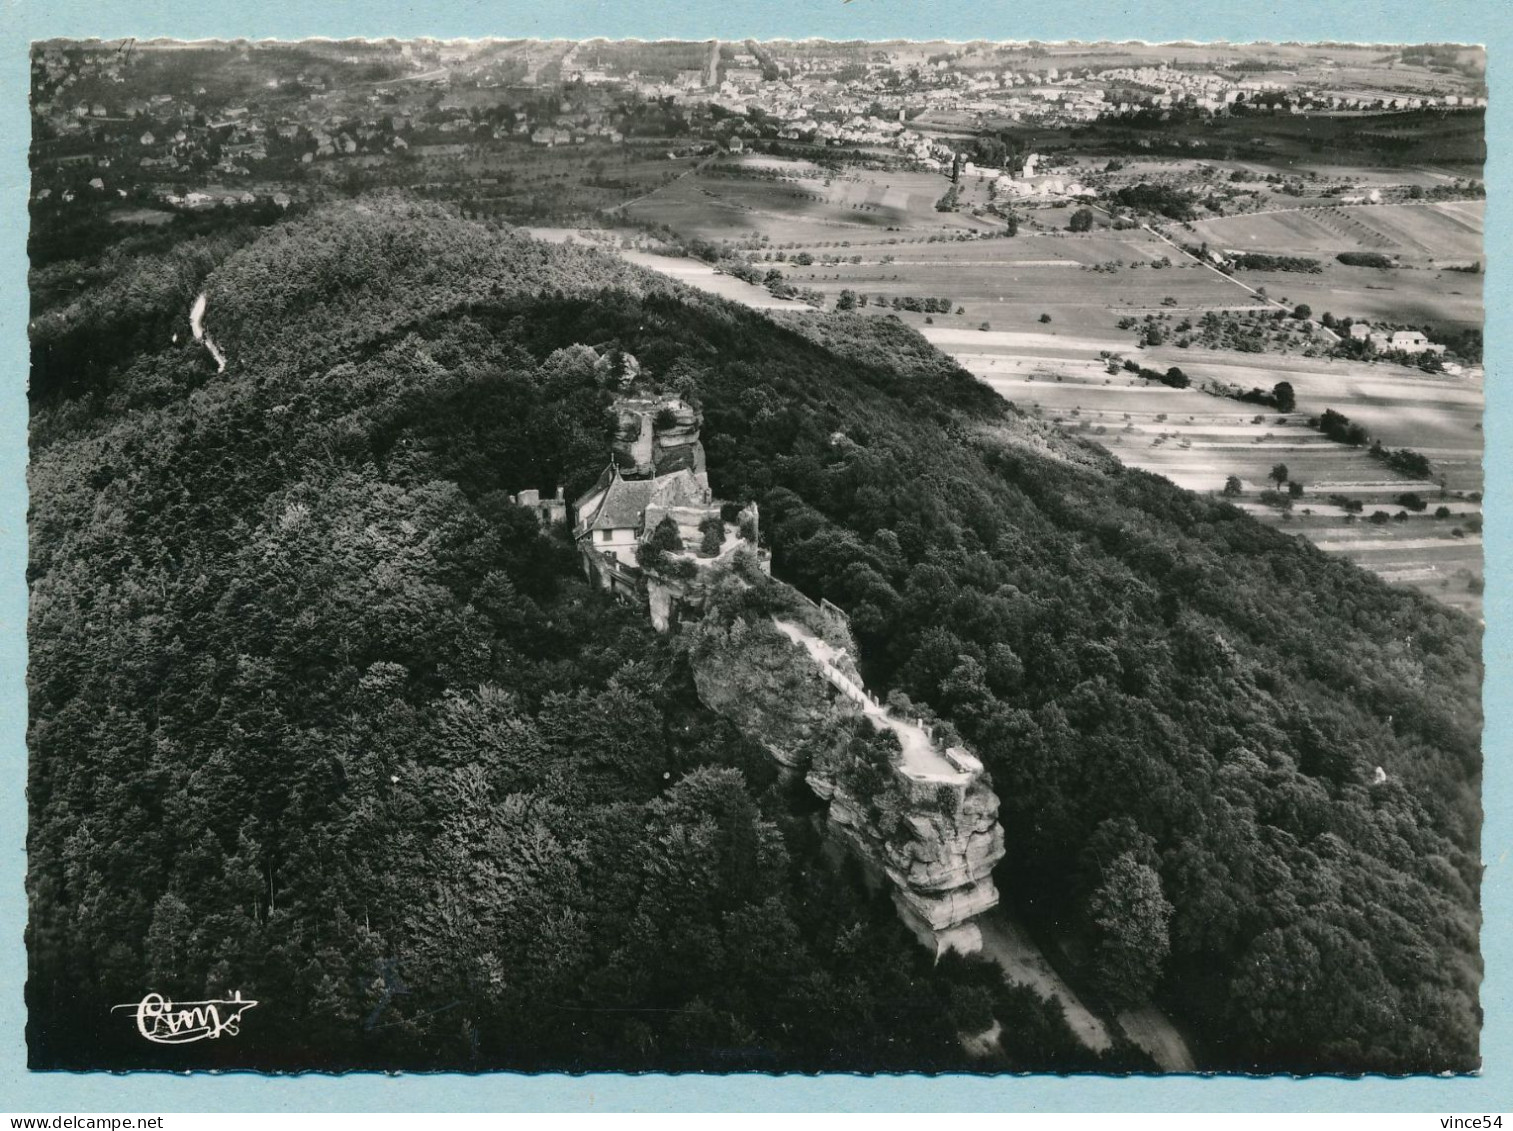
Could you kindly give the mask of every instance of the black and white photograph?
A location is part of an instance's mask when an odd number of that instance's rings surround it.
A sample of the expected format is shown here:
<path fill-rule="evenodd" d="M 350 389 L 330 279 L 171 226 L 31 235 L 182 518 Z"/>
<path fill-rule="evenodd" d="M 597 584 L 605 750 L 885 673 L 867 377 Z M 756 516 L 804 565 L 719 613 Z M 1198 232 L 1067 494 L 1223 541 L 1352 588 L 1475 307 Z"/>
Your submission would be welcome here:
<path fill-rule="evenodd" d="M 794 39 L 44 39 L 30 44 L 28 267 L 26 1054 L 36 1071 L 1466 1076 L 1482 1068 L 1483 306 L 1487 51 L 1470 43 Z"/>

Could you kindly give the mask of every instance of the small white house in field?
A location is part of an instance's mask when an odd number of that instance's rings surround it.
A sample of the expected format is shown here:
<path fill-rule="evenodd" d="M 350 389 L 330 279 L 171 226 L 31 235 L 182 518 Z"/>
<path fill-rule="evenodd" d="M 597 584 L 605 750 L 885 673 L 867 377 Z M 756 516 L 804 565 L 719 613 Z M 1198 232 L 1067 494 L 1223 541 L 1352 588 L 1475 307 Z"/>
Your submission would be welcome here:
<path fill-rule="evenodd" d="M 1399 350 L 1410 353 L 1422 353 L 1426 352 L 1443 353 L 1446 346 L 1431 342 L 1425 335 L 1418 331 L 1397 331 L 1391 335 L 1388 344 L 1388 348 L 1395 351 Z"/>
<path fill-rule="evenodd" d="M 1391 332 L 1371 329 L 1367 323 L 1352 323 L 1349 334 L 1355 340 L 1368 339 L 1378 350 L 1413 354 L 1428 353 L 1443 354 L 1447 347 L 1430 341 L 1422 332 L 1415 330 L 1402 330 Z"/>

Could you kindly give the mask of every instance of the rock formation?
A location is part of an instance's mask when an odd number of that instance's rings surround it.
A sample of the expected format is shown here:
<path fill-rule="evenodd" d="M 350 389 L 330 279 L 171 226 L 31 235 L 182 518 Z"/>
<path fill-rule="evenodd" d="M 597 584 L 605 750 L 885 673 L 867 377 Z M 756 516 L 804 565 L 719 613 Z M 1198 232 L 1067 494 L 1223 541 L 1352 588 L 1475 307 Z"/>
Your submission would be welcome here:
<path fill-rule="evenodd" d="M 878 867 L 894 887 L 893 898 L 905 922 L 923 942 L 940 952 L 950 948 L 969 953 L 981 948 L 981 937 L 971 919 L 996 905 L 999 897 L 990 872 L 1005 853 L 1003 831 L 997 820 L 999 800 L 981 774 L 972 778 L 957 794 L 954 811 L 943 810 L 936 799 L 920 797 L 899 818 L 891 835 L 885 835 L 857 800 L 822 776 L 810 773 L 805 779 L 818 795 L 829 801 L 828 824 L 863 860 Z"/>
<path fill-rule="evenodd" d="M 943 744 L 921 718 L 899 718 L 864 688 L 844 614 L 832 605 L 817 606 L 793 589 L 770 578 L 770 555 L 760 548 L 759 514 L 752 502 L 729 524 L 709 487 L 696 409 L 676 396 L 629 392 L 617 399 L 611 462 L 595 485 L 574 503 L 574 534 L 589 576 L 614 593 L 643 603 L 658 632 L 683 627 L 700 698 L 765 747 L 788 775 L 801 776 L 828 805 L 828 827 L 878 881 L 890 884 L 901 916 L 920 939 L 936 949 L 977 950 L 982 940 L 972 919 L 999 900 L 990 872 L 1005 851 L 997 801 L 979 761 L 964 749 Z M 869 729 L 898 739 L 889 756 L 887 737 L 861 762 L 852 740 Z"/>
<path fill-rule="evenodd" d="M 613 445 L 614 461 L 625 478 L 646 478 L 665 475 L 681 470 L 689 470 L 702 477 L 705 473 L 704 453 L 700 441 L 700 418 L 696 409 L 676 397 L 639 396 L 622 398 L 616 402 L 617 428 Z"/>
<path fill-rule="evenodd" d="M 900 757 L 884 787 L 863 796 L 865 778 L 852 773 L 842 751 L 857 726 L 896 727 L 919 726 L 894 719 L 860 687 L 860 676 L 845 658 L 850 636 L 833 611 L 808 610 L 808 624 L 828 637 L 846 671 L 820 661 L 771 621 L 737 618 L 727 626 L 721 622 L 722 590 L 715 586 L 706 619 L 686 631 L 697 689 L 703 702 L 762 743 L 788 774 L 800 774 L 816 795 L 828 802 L 826 822 L 831 833 L 856 856 L 875 879 L 889 883 L 902 919 L 922 941 L 940 953 L 949 948 L 969 953 L 981 947 L 981 935 L 971 919 L 999 902 L 991 871 L 1004 854 L 1003 831 L 997 820 L 999 802 L 979 761 L 961 747 L 935 748 L 928 759 Z M 764 578 L 756 583 L 769 588 L 765 602 L 788 600 L 804 616 L 803 597 L 787 586 Z"/>

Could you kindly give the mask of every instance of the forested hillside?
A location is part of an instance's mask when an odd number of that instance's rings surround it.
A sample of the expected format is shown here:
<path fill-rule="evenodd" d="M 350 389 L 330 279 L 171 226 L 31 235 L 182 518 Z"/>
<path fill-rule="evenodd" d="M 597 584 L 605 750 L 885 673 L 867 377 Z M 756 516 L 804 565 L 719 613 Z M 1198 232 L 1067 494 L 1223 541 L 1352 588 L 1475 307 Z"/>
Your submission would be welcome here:
<path fill-rule="evenodd" d="M 656 380 L 702 406 L 711 483 L 724 499 L 759 502 L 778 575 L 850 612 L 868 685 L 899 690 L 961 731 L 992 771 L 1009 848 L 997 886 L 1037 921 L 1084 942 L 1109 995 L 1148 989 L 1195 1033 L 1204 1068 L 1415 1071 L 1472 1068 L 1478 1063 L 1479 630 L 1456 614 L 1027 420 L 897 322 L 833 314 L 777 324 L 581 248 L 546 246 L 427 207 L 379 200 L 170 250 L 138 266 L 129 308 L 101 286 L 36 312 L 32 427 L 29 1033 L 34 1065 L 212 1063 L 304 1067 L 962 1069 L 957 1035 L 1002 1021 L 1006 1058 L 979 1068 L 1144 1068 L 1127 1050 L 1099 1062 L 1080 1052 L 1058 1015 L 978 962 L 933 963 L 853 874 L 827 864 L 803 790 L 779 787 L 764 751 L 697 704 L 686 655 L 579 578 L 571 549 L 506 494 L 590 483 L 606 461 L 609 401 L 589 347 L 618 342 Z M 98 1003 L 135 1001 L 150 987 L 186 1000 L 236 990 L 259 1001 L 236 1041 L 203 1042 L 171 1063 Z M 203 287 L 225 372 L 185 332 L 186 300 Z M 87 370 L 57 371 L 55 343 L 90 354 Z M 116 353 L 87 348 L 108 309 Z M 1150 944 L 1134 957 L 1113 937 L 1129 926 Z"/>

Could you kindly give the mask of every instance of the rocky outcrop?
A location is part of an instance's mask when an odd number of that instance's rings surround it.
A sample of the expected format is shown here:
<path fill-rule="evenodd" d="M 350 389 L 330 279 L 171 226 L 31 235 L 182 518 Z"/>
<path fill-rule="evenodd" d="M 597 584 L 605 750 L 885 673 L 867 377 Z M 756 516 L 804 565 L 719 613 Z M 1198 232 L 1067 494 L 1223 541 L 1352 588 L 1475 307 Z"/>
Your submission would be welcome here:
<path fill-rule="evenodd" d="M 836 691 L 812 656 L 771 624 L 739 620 L 724 628 L 711 616 L 687 632 L 696 686 L 703 702 L 761 743 L 788 773 L 802 773 L 808 786 L 828 804 L 826 821 L 831 834 L 854 854 L 877 880 L 889 884 L 902 919 L 924 943 L 940 953 L 950 948 L 969 953 L 981 948 L 981 937 L 972 919 L 999 902 L 991 871 L 1004 854 L 1004 835 L 997 819 L 999 803 L 979 762 L 960 747 L 946 752 L 946 772 L 924 773 L 903 763 L 894 766 L 890 781 L 871 796 L 861 797 L 851 783 L 865 779 L 849 773 L 842 749 L 857 726 L 871 725 L 857 704 Z M 835 639 L 837 649 L 850 648 L 849 640 Z"/>
<path fill-rule="evenodd" d="M 766 632 L 739 619 L 727 629 L 707 620 L 692 627 L 686 635 L 690 643 L 694 679 L 701 701 L 764 746 L 785 771 L 794 775 L 806 773 L 818 754 L 835 740 L 836 714 L 811 661 L 775 632 Z"/>
<path fill-rule="evenodd" d="M 660 476 L 687 469 L 702 477 L 705 472 L 704 454 L 700 441 L 701 417 L 697 410 L 680 399 L 672 396 L 652 397 L 624 397 L 616 402 L 617 426 L 613 444 L 614 458 L 623 476 L 631 478 Z"/>
<path fill-rule="evenodd" d="M 982 940 L 968 921 L 997 904 L 999 896 L 990 874 L 1005 852 L 1003 831 L 997 820 L 999 800 L 981 775 L 972 779 L 955 803 L 916 800 L 900 813 L 880 813 L 822 776 L 811 773 L 806 780 L 818 795 L 829 800 L 828 824 L 858 855 L 874 863 L 893 886 L 895 903 L 906 923 L 925 942 L 939 951 L 954 949 L 969 952 L 979 949 Z"/>
<path fill-rule="evenodd" d="M 616 389 L 625 389 L 634 384 L 642 375 L 642 367 L 636 357 L 612 343 L 607 343 L 598 347 L 601 352 L 595 363 L 595 374 L 601 383 Z"/>
<path fill-rule="evenodd" d="M 646 394 L 618 398 L 612 467 L 578 504 L 581 548 L 613 586 L 625 581 L 644 600 L 657 631 L 681 630 L 700 699 L 768 750 L 787 776 L 803 778 L 828 805 L 828 828 L 879 881 L 890 884 L 901 916 L 921 940 L 936 949 L 977 950 L 982 940 L 972 919 L 998 902 L 991 870 L 1005 852 L 997 801 L 978 759 L 962 748 L 943 745 L 920 718 L 901 718 L 864 688 L 844 614 L 832 605 L 819 606 L 770 576 L 770 558 L 759 546 L 759 517 L 754 502 L 741 511 L 734 529 L 722 522 L 705 473 L 698 410 L 675 396 Z M 637 513 L 609 525 L 641 530 L 635 566 L 611 563 L 593 540 L 588 515 L 598 523 L 633 495 Z M 660 546 L 647 537 L 667 528 L 668 519 L 679 533 Z M 703 545 L 706 531 L 723 534 L 717 545 Z"/>
<path fill-rule="evenodd" d="M 704 453 L 700 441 L 701 417 L 697 410 L 678 399 L 666 399 L 659 403 L 653 422 L 653 461 L 657 474 L 662 475 L 678 470 L 687 469 L 702 475 L 705 471 Z"/>

